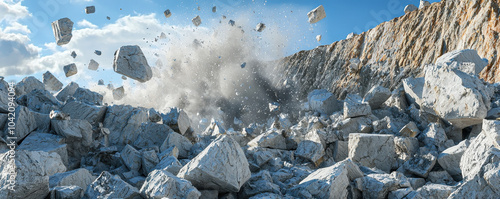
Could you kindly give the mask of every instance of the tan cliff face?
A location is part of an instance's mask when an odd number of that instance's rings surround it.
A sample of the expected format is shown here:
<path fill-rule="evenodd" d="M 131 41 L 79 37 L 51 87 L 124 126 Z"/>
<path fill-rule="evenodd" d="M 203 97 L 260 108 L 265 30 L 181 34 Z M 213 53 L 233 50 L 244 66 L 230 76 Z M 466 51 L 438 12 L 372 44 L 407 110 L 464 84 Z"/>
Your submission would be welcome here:
<path fill-rule="evenodd" d="M 292 81 L 303 96 L 313 89 L 322 88 L 328 89 L 343 98 L 347 92 L 358 92 L 363 94 L 374 85 L 381 85 L 393 89 L 401 85 L 401 79 L 411 76 L 421 76 L 421 72 L 426 64 L 434 63 L 439 56 L 450 51 L 461 49 L 476 49 L 480 56 L 489 60 L 489 65 L 481 72 L 481 78 L 490 82 L 500 82 L 499 58 L 496 53 L 500 50 L 499 34 L 500 30 L 500 0 L 443 0 L 428 7 L 415 11 L 381 24 L 370 30 L 346 40 L 339 41 L 329 45 L 318 47 L 312 50 L 299 52 L 280 61 L 277 68 L 283 75 L 280 85 L 286 81 L 289 85 Z M 357 57 L 361 62 L 358 70 L 352 69 L 350 60 Z"/>

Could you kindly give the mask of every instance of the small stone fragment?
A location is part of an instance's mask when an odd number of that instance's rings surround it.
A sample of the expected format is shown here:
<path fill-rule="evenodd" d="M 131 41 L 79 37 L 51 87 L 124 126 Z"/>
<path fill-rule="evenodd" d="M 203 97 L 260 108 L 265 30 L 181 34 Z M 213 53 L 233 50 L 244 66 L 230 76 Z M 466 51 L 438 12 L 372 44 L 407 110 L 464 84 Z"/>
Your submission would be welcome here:
<path fill-rule="evenodd" d="M 212 11 L 214 13 L 218 12 L 217 11 L 217 7 L 215 6 L 213 6 Z"/>
<path fill-rule="evenodd" d="M 323 6 L 321 4 L 320 6 L 311 11 L 307 14 L 309 19 L 309 23 L 313 24 L 318 22 L 326 17 L 326 14 Z"/>
<path fill-rule="evenodd" d="M 86 14 L 90 14 L 95 13 L 95 6 L 87 6 L 85 9 Z"/>
<path fill-rule="evenodd" d="M 95 50 L 94 53 L 99 56 L 103 53 L 102 52 L 98 50 Z"/>
<path fill-rule="evenodd" d="M 316 39 L 319 43 L 322 39 L 322 35 L 317 35 L 316 38 Z"/>
<path fill-rule="evenodd" d="M 256 31 L 261 32 L 266 28 L 265 24 L 263 23 L 259 23 L 256 27 Z"/>
<path fill-rule="evenodd" d="M 429 1 L 421 0 L 420 0 L 419 9 L 422 9 L 431 5 Z"/>
<path fill-rule="evenodd" d="M 99 65 L 98 61 L 97 63 L 94 59 L 91 59 L 89 65 L 88 64 L 88 69 L 91 70 L 95 71 L 98 70 Z"/>
<path fill-rule="evenodd" d="M 202 22 L 200 16 L 196 16 L 196 17 L 192 19 L 192 23 L 196 26 L 202 25 L 201 24 Z"/>
<path fill-rule="evenodd" d="M 74 58 L 76 58 L 77 55 L 75 51 L 72 51 L 71 56 Z"/>
<path fill-rule="evenodd" d="M 73 63 L 68 65 L 67 65 L 63 67 L 63 69 L 67 78 L 68 77 L 75 75 L 78 72 L 77 67 L 75 63 Z"/>
<path fill-rule="evenodd" d="M 171 17 L 172 14 L 170 10 L 168 9 L 164 11 L 164 16 L 167 18 Z"/>
<path fill-rule="evenodd" d="M 418 10 L 418 9 L 415 5 L 411 4 L 407 5 L 404 9 L 405 14 L 409 13 L 413 11 Z"/>

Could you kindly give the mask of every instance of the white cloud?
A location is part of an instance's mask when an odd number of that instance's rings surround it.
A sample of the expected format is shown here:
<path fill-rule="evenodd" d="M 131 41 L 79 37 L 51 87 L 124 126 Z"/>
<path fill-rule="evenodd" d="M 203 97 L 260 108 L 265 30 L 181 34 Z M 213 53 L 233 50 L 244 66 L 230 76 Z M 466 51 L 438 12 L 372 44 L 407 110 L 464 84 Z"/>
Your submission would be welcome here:
<path fill-rule="evenodd" d="M 77 22 L 77 26 L 78 26 L 82 28 L 88 28 L 95 29 L 99 27 L 97 25 L 93 24 L 85 19 L 84 19 L 81 21 Z"/>
<path fill-rule="evenodd" d="M 0 0 L 0 22 L 5 21 L 15 21 L 30 15 L 29 14 L 27 7 L 21 5 L 21 1 L 17 1 L 19 2 L 15 3 L 11 0 Z"/>

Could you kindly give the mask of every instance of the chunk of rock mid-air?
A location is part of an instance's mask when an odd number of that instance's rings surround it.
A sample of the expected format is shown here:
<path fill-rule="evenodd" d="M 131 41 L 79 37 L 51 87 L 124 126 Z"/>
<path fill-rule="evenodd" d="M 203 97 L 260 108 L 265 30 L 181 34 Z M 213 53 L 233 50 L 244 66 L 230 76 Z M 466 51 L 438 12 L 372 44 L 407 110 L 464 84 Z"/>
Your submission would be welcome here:
<path fill-rule="evenodd" d="M 323 6 L 321 4 L 320 6 L 311 11 L 307 14 L 309 18 L 309 23 L 313 24 L 318 22 L 326 17 L 326 14 Z"/>
<path fill-rule="evenodd" d="M 68 65 L 67 65 L 63 67 L 64 72 L 67 78 L 68 77 L 72 76 L 76 74 L 77 74 L 78 70 L 77 71 L 77 67 L 75 63 L 73 63 Z"/>
<path fill-rule="evenodd" d="M 72 37 L 72 31 L 73 25 L 74 23 L 68 18 L 63 18 L 56 21 L 52 22 L 52 26 L 57 45 L 61 46 L 66 44 L 69 43 Z"/>
<path fill-rule="evenodd" d="M 146 58 L 143 53 L 139 46 L 135 45 L 130 45 L 128 46 L 123 46 L 118 50 L 115 53 L 114 61 L 113 66 L 114 71 L 118 73 L 138 81 L 143 82 L 149 81 L 152 77 L 152 72 L 151 68 L 148 64 Z"/>

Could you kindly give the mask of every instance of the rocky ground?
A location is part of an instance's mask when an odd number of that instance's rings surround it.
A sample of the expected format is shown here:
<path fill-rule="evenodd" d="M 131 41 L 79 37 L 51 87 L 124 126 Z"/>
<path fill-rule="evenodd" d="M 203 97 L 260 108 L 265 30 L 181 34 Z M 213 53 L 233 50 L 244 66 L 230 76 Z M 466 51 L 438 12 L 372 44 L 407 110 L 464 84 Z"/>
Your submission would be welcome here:
<path fill-rule="evenodd" d="M 1 150 L 0 177 L 0 198 L 248 198 L 494 198 L 500 194 L 500 122 L 496 120 L 500 115 L 500 84 L 488 84 L 477 75 L 489 63 L 473 50 L 462 50 L 448 53 L 440 57 L 434 64 L 425 66 L 423 78 L 404 78 L 402 86 L 392 91 L 381 86 L 375 86 L 362 97 L 351 92 L 341 101 L 327 90 L 312 90 L 303 105 L 299 121 L 292 120 L 276 103 L 269 104 L 274 116 L 265 124 L 252 124 L 245 126 L 235 120 L 235 128 L 226 129 L 222 121 L 212 120 L 206 129 L 200 132 L 193 131 L 194 124 L 183 110 L 174 108 L 166 112 L 124 105 L 107 105 L 102 102 L 102 95 L 72 83 L 63 88 L 49 72 L 44 75 L 44 83 L 33 77 L 27 77 L 15 85 L 16 102 L 15 121 L 8 120 L 9 84 L 3 80 L 0 84 L 0 127 L 4 130 L 0 145 Z M 14 140 L 16 144 L 15 159 L 15 190 L 8 190 L 9 180 L 14 174 L 9 171 L 11 153 L 9 149 Z M 16 138 L 7 138 L 9 122 L 15 122 L 17 131 Z"/>

